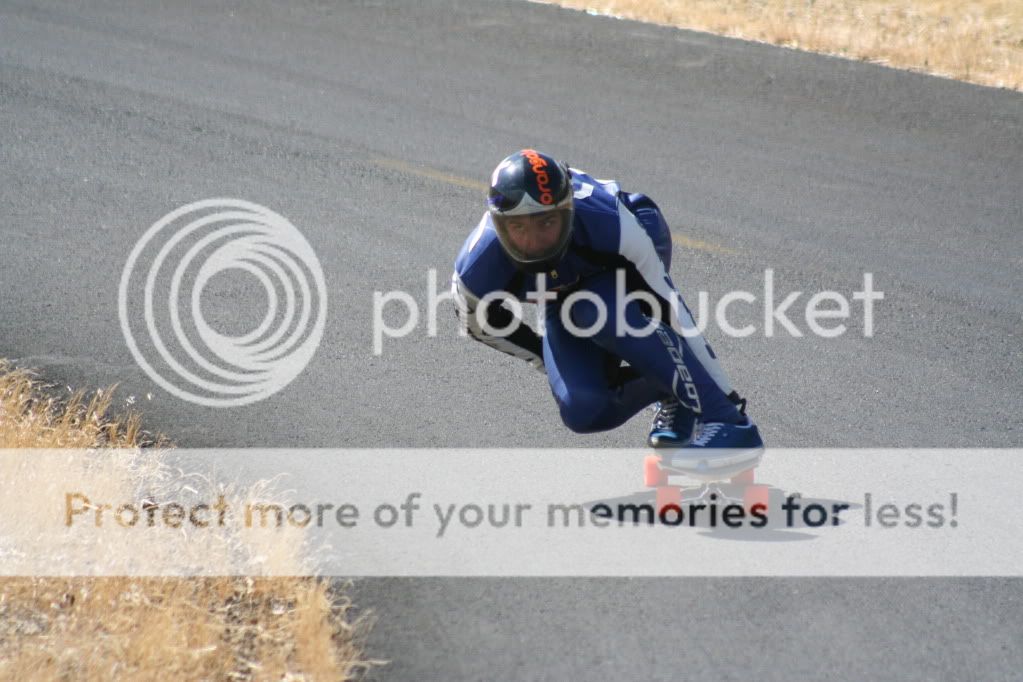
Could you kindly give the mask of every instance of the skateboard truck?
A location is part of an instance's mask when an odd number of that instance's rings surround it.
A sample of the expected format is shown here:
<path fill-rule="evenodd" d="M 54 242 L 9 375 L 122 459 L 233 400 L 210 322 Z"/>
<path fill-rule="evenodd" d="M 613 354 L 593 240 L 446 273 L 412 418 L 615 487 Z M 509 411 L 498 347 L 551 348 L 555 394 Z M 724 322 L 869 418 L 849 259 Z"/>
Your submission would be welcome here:
<path fill-rule="evenodd" d="M 644 485 L 655 489 L 655 510 L 659 514 L 667 507 L 673 505 L 681 508 L 684 492 L 696 490 L 696 497 L 686 498 L 689 502 L 709 499 L 711 494 L 717 494 L 717 500 L 741 504 L 748 514 L 755 505 L 762 505 L 765 511 L 769 505 L 770 486 L 755 483 L 754 471 L 763 457 L 763 448 L 749 450 L 721 450 L 709 458 L 705 452 L 696 457 L 684 457 L 678 449 L 665 450 L 661 453 L 647 455 L 644 462 Z M 699 486 L 684 486 L 671 483 L 671 476 L 682 476 L 699 481 Z"/>

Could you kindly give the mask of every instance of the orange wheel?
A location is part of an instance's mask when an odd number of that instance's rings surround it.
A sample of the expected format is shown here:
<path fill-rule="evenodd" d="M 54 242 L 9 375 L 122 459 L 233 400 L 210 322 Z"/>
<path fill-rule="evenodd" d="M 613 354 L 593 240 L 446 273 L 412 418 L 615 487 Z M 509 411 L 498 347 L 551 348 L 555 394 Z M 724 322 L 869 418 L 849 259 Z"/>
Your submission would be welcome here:
<path fill-rule="evenodd" d="M 648 487 L 656 487 L 665 485 L 667 482 L 667 474 L 660 468 L 660 458 L 655 455 L 647 455 L 644 461 L 644 484 Z"/>
<path fill-rule="evenodd" d="M 768 514 L 768 510 L 770 506 L 770 486 L 762 485 L 750 485 L 744 491 L 743 498 L 745 510 L 750 513 L 755 505 L 762 505 L 761 513 Z"/>
<path fill-rule="evenodd" d="M 754 484 L 754 469 L 749 469 L 742 472 L 731 478 L 731 483 L 735 485 L 743 485 L 748 486 Z"/>
<path fill-rule="evenodd" d="M 659 515 L 666 506 L 674 505 L 680 508 L 682 499 L 681 488 L 677 486 L 668 486 L 664 485 L 656 488 L 655 503 L 655 512 Z"/>

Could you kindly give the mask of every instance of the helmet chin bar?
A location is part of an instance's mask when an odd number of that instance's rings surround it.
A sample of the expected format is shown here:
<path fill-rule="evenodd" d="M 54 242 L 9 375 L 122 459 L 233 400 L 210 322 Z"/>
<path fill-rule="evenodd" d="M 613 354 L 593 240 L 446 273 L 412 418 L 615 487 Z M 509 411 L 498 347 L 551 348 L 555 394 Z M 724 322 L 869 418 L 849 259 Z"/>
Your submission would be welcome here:
<path fill-rule="evenodd" d="M 570 202 L 567 207 L 556 209 L 561 217 L 561 235 L 558 241 L 552 248 L 549 253 L 534 257 L 521 252 L 511 241 L 504 226 L 504 220 L 507 216 L 492 212 L 492 217 L 499 241 L 505 253 L 518 269 L 525 272 L 536 273 L 553 270 L 562 259 L 571 241 L 574 219 L 574 211 Z"/>
<path fill-rule="evenodd" d="M 566 246 L 559 251 L 544 259 L 531 261 L 518 261 L 513 258 L 511 259 L 518 269 L 524 272 L 533 274 L 537 274 L 550 271 L 556 268 L 563 258 L 567 249 L 567 243 Z"/>

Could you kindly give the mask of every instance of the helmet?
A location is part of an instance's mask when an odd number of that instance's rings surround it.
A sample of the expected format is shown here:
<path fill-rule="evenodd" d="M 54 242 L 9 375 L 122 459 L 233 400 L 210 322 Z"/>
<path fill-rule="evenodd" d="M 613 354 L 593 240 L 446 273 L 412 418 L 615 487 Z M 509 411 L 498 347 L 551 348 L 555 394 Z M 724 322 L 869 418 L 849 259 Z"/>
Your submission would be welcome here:
<path fill-rule="evenodd" d="M 505 158 L 492 173 L 488 199 L 488 207 L 500 242 L 505 252 L 520 269 L 532 272 L 541 272 L 553 268 L 562 257 L 571 239 L 573 220 L 573 193 L 568 165 L 556 161 L 547 155 L 532 149 L 524 149 Z"/>

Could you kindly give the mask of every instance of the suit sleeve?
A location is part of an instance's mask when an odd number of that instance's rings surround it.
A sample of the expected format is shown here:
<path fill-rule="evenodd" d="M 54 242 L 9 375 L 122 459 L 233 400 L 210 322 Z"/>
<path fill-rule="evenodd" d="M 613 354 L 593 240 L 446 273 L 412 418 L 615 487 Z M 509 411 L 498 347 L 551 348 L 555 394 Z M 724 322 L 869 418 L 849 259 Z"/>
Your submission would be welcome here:
<path fill-rule="evenodd" d="M 473 338 L 495 349 L 525 361 L 538 370 L 544 371 L 542 344 L 542 338 L 502 303 L 500 299 L 491 298 L 484 302 L 466 286 L 456 271 L 452 276 L 452 292 L 456 308 L 456 313 L 465 331 Z M 485 327 L 501 333 L 495 334 L 488 332 Z"/>

